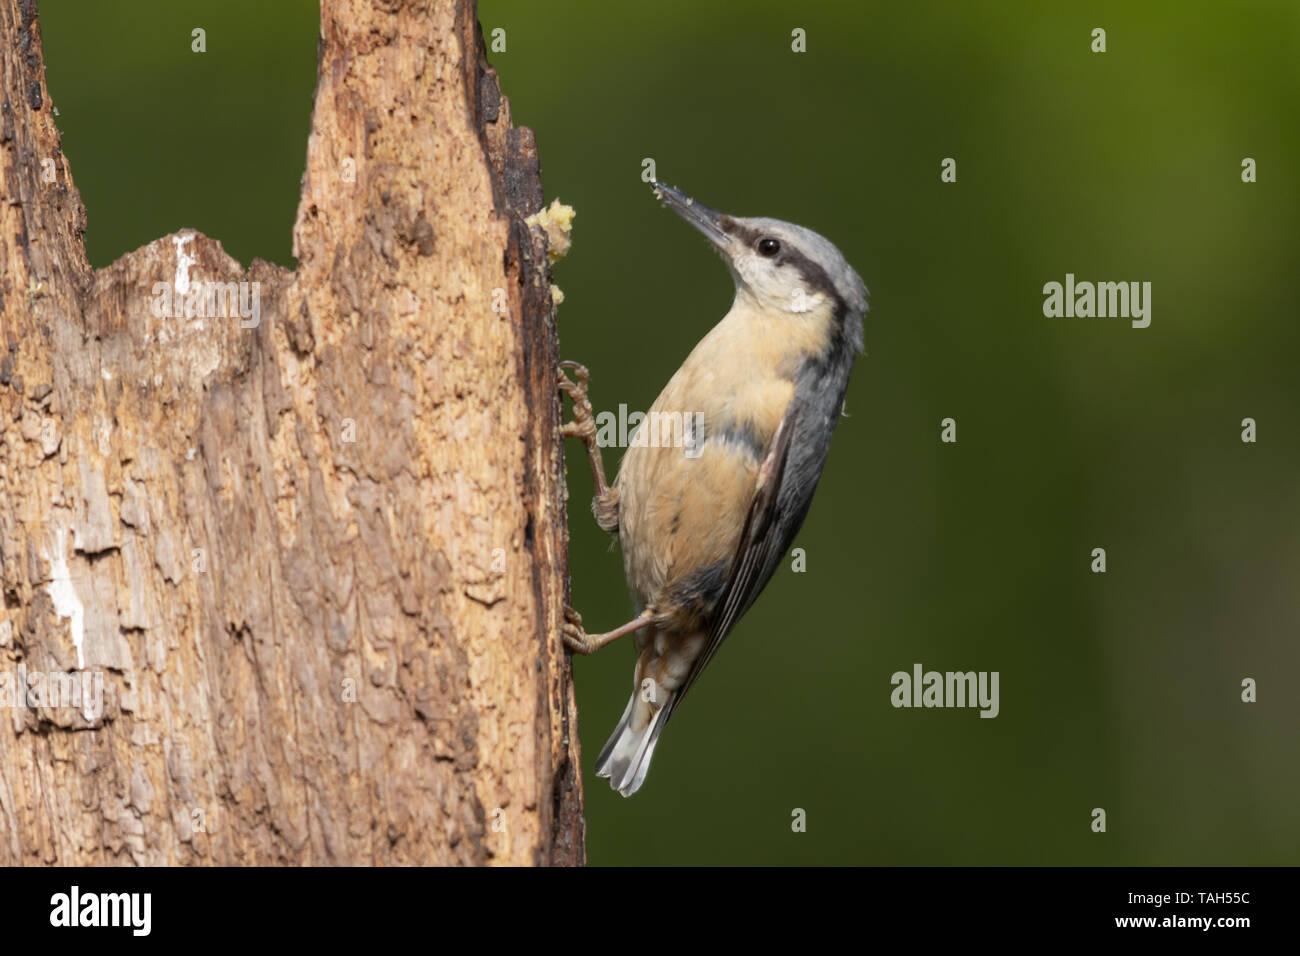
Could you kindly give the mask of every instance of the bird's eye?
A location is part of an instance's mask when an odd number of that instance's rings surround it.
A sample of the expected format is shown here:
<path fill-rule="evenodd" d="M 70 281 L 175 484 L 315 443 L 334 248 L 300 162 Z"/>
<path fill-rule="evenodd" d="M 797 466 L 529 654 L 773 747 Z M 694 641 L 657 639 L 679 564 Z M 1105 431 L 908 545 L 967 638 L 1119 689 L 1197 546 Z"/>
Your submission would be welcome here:
<path fill-rule="evenodd" d="M 772 257 L 780 253 L 781 245 L 777 239 L 770 237 L 762 237 L 757 244 L 757 251 L 762 255 L 766 257 Z"/>

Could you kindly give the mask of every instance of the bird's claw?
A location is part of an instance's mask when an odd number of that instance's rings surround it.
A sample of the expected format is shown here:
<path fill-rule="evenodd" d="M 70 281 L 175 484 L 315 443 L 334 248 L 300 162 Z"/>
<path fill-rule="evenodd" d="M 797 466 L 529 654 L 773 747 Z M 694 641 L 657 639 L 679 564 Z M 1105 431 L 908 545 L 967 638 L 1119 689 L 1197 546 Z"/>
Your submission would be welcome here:
<path fill-rule="evenodd" d="M 588 395 L 589 372 L 583 365 L 572 361 L 559 362 L 557 373 L 558 386 L 573 402 L 574 420 L 562 426 L 561 433 L 567 437 L 577 437 L 586 441 L 595 437 L 596 431 L 593 408 Z M 573 369 L 576 380 L 570 378 L 566 373 L 566 369 Z"/>
<path fill-rule="evenodd" d="M 564 609 L 565 620 L 561 627 L 561 637 L 565 645 L 574 652 L 585 655 L 591 653 L 591 647 L 583 628 L 581 615 L 573 608 L 566 605 Z"/>

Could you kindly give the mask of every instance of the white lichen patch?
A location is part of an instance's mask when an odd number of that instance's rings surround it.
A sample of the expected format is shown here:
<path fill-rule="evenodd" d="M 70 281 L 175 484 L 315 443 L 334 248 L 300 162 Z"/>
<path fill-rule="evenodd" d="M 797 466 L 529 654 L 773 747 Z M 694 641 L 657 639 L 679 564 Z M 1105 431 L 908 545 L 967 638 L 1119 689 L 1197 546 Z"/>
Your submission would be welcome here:
<path fill-rule="evenodd" d="M 77 594 L 71 580 L 70 571 L 66 558 L 66 530 L 58 529 L 56 533 L 55 555 L 46 557 L 50 564 L 51 581 L 46 588 L 59 619 L 69 618 L 71 637 L 77 652 L 77 665 L 79 670 L 84 669 L 84 606 Z"/>
<path fill-rule="evenodd" d="M 177 259 L 175 276 L 173 281 L 174 293 L 181 296 L 187 295 L 190 287 L 189 269 L 196 263 L 196 258 L 185 251 L 185 247 L 194 239 L 196 234 L 190 230 L 172 237 L 176 250 Z"/>

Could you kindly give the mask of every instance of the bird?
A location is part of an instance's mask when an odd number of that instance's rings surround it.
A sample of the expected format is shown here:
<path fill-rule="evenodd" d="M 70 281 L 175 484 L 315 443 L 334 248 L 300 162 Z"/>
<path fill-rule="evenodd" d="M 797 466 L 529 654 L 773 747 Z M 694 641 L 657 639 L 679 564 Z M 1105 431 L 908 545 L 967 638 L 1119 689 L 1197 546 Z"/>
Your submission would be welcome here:
<path fill-rule="evenodd" d="M 835 245 L 809 228 L 770 218 L 744 218 L 720 213 L 667 184 L 653 181 L 655 196 L 706 237 L 728 266 L 736 291 L 730 310 L 702 338 L 668 382 L 629 441 L 614 483 L 606 481 L 590 397 L 588 369 L 574 361 L 558 363 L 558 388 L 572 400 L 574 417 L 560 431 L 585 443 L 596 489 L 591 508 L 600 528 L 618 535 L 636 616 L 605 634 L 587 634 L 579 613 L 566 605 L 560 638 L 572 652 L 589 655 L 624 635 L 636 634 L 633 692 L 618 724 L 596 760 L 596 773 L 626 798 L 643 785 L 659 738 L 678 705 L 773 575 L 807 515 L 845 399 L 851 369 L 863 346 L 863 320 L 869 304 L 867 286 Z"/>

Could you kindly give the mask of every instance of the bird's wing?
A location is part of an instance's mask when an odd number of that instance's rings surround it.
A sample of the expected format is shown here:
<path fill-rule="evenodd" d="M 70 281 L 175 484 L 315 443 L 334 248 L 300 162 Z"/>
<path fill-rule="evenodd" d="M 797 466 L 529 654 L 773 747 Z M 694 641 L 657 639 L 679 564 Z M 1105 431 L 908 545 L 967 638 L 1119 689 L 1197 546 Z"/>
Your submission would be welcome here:
<path fill-rule="evenodd" d="M 754 495 L 743 527 L 731 572 L 721 594 L 705 646 L 669 705 L 673 710 L 714 655 L 733 626 L 757 597 L 770 578 L 781 555 L 798 530 L 811 499 L 811 487 L 796 514 L 788 513 L 785 478 L 795 436 L 798 431 L 803 404 L 796 396 L 788 406 L 761 462 Z"/>

